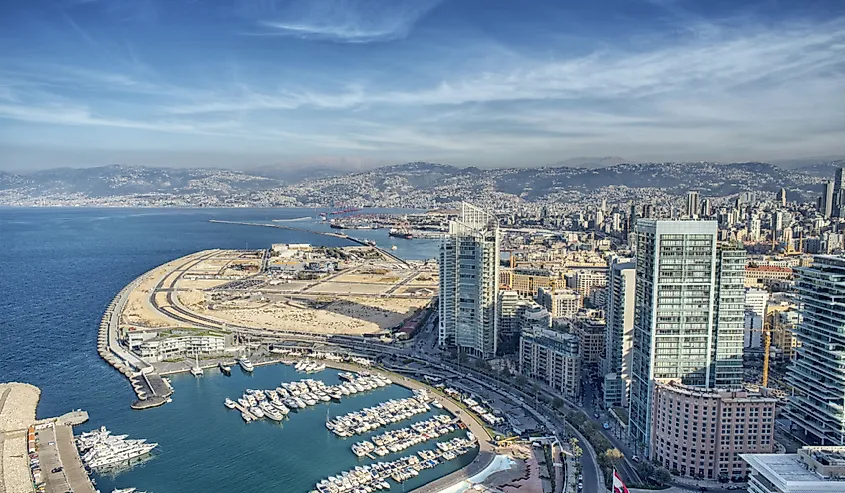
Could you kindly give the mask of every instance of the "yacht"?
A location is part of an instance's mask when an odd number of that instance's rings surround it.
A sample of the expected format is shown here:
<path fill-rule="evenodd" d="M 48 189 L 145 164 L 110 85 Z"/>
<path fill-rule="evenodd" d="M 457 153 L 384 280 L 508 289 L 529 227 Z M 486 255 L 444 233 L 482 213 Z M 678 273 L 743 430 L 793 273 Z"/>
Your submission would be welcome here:
<path fill-rule="evenodd" d="M 231 366 L 224 364 L 222 361 L 218 363 L 218 367 L 223 374 L 228 375 L 226 376 L 231 375 Z"/>
<path fill-rule="evenodd" d="M 228 398 L 226 398 L 224 402 L 224 404 L 227 408 L 232 409 L 234 409 L 236 405 L 236 403 L 230 399 Z"/>
<path fill-rule="evenodd" d="M 240 357 L 237 361 L 240 366 L 243 370 L 247 372 L 251 372 L 255 369 L 253 365 L 249 359 L 245 357 Z"/>

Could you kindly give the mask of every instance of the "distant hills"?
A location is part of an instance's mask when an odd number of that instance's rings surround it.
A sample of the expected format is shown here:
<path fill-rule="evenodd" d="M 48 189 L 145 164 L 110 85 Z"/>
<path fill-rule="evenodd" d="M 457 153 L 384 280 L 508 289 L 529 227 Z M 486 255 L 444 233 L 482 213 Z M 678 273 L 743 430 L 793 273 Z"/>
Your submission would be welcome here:
<path fill-rule="evenodd" d="M 645 194 L 683 195 L 690 190 L 700 190 L 703 196 L 718 197 L 756 190 L 773 192 L 784 186 L 795 199 L 811 200 L 819 194 L 821 179 L 832 178 L 836 167 L 845 166 L 845 160 L 805 163 L 792 168 L 757 162 L 720 164 L 703 162 L 689 163 L 627 163 L 616 157 L 571 159 L 548 167 L 483 169 L 422 162 L 392 165 L 361 172 L 347 173 L 328 167 L 315 166 L 297 169 L 260 168 L 248 170 L 154 168 L 124 165 L 77 169 L 61 168 L 22 174 L 0 172 L 0 205 L 110 205 L 131 199 L 126 205 L 264 205 L 292 205 L 329 206 L 337 204 L 360 204 L 380 206 L 437 206 L 463 200 L 548 200 L 575 202 L 596 193 L 609 193 L 614 197 L 636 197 Z"/>

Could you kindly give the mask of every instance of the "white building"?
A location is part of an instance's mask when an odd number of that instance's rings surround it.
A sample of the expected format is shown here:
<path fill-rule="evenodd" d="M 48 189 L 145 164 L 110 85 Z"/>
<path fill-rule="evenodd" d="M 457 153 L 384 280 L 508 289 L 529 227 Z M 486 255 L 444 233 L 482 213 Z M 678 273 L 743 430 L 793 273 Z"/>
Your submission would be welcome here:
<path fill-rule="evenodd" d="M 648 448 L 652 421 L 652 396 L 655 383 L 659 381 L 676 380 L 687 385 L 706 387 L 735 387 L 741 383 L 742 369 L 745 250 L 731 248 L 717 249 L 717 223 L 713 221 L 670 221 L 638 220 L 636 230 L 636 291 L 632 377 L 630 404 L 630 433 L 632 438 Z"/>
<path fill-rule="evenodd" d="M 802 447 L 794 454 L 741 454 L 740 456 L 748 465 L 750 469 L 748 493 L 845 493 L 845 481 L 841 478 L 845 477 L 845 447 Z"/>
<path fill-rule="evenodd" d="M 569 318 L 578 312 L 582 304 L 582 298 L 580 294 L 570 289 L 560 289 L 554 290 L 550 288 L 538 288 L 537 302 L 548 310 L 553 319 Z"/>
<path fill-rule="evenodd" d="M 127 334 L 127 342 L 130 348 L 144 360 L 153 361 L 160 361 L 168 359 L 197 356 L 201 357 L 222 355 L 232 343 L 232 337 L 230 333 L 216 332 L 202 332 L 198 331 L 173 329 L 164 331 L 132 331 Z"/>
<path fill-rule="evenodd" d="M 605 312 L 606 316 L 605 350 L 602 371 L 605 376 L 604 387 L 604 399 L 606 407 L 613 406 L 627 407 L 631 379 L 636 283 L 636 265 L 628 259 L 614 259 L 608 272 Z"/>
<path fill-rule="evenodd" d="M 548 329 L 525 330 L 520 338 L 519 366 L 520 372 L 527 377 L 543 382 L 556 390 L 564 397 L 571 400 L 577 399 L 580 389 L 581 374 L 580 365 L 579 344 L 577 336 Z"/>
<path fill-rule="evenodd" d="M 766 315 L 766 307 L 770 296 L 768 291 L 764 289 L 754 288 L 746 288 L 745 293 L 745 309 L 747 312 L 751 312 L 763 319 Z"/>
<path fill-rule="evenodd" d="M 500 241 L 499 225 L 496 216 L 466 203 L 462 203 L 458 217 L 449 223 L 449 234 L 445 235 L 441 243 L 439 255 L 440 290 L 439 319 L 439 345 L 446 347 L 453 347 L 472 356 L 487 359 L 495 357 L 498 343 L 498 296 Z"/>
<path fill-rule="evenodd" d="M 802 346 L 795 350 L 795 362 L 789 367 L 787 379 L 794 391 L 785 410 L 786 415 L 808 443 L 816 443 L 820 445 L 845 445 L 845 256 L 816 256 L 812 267 L 797 268 L 796 286 L 799 294 L 799 306 L 800 320 L 795 334 Z"/>

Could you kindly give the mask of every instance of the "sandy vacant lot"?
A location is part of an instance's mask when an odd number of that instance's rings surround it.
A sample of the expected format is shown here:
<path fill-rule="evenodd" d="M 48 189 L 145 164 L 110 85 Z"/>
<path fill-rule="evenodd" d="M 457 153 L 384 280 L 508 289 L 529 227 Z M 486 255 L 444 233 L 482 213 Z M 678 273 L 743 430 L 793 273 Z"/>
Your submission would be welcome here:
<path fill-rule="evenodd" d="M 374 333 L 398 325 L 411 315 L 416 309 L 426 305 L 429 300 L 419 299 L 388 299 L 364 297 L 352 297 L 330 302 L 318 309 L 307 307 L 300 303 L 281 302 L 260 304 L 253 302 L 226 303 L 224 308 L 210 310 L 205 303 L 203 294 L 199 292 L 180 293 L 180 300 L 187 308 L 200 314 L 246 326 L 284 330 L 308 331 L 318 333 L 347 334 L 361 334 Z"/>
<path fill-rule="evenodd" d="M 0 410 L 0 434 L 4 435 L 0 443 L 0 470 L 3 474 L 0 478 L 0 489 L 8 493 L 21 493 L 33 491 L 27 454 L 26 437 L 25 431 L 27 427 L 34 423 L 36 407 L 40 396 L 40 390 L 32 385 L 17 383 L 0 384 L 0 402 L 2 406 Z"/>

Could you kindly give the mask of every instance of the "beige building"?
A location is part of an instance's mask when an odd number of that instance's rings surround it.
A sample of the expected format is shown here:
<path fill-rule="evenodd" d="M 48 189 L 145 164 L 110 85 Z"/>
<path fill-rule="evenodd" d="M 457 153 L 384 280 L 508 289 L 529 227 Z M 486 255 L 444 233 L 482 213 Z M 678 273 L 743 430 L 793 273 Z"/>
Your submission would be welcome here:
<path fill-rule="evenodd" d="M 683 476 L 712 479 L 742 477 L 746 474 L 747 464 L 738 455 L 747 453 L 756 454 L 772 453 L 775 449 L 774 430 L 775 407 L 777 399 L 767 396 L 765 388 L 760 393 L 743 390 L 736 391 L 685 386 L 674 382 L 655 384 L 653 402 L 650 456 L 671 471 L 676 471 Z"/>
<path fill-rule="evenodd" d="M 551 271 L 544 269 L 517 268 L 513 269 L 502 269 L 500 276 L 500 280 L 502 285 L 508 286 L 508 289 L 515 291 L 522 297 L 534 298 L 540 288 L 548 288 L 552 286 L 555 276 Z"/>
<path fill-rule="evenodd" d="M 785 267 L 762 265 L 760 266 L 750 265 L 745 268 L 745 287 L 764 287 L 773 283 L 789 281 L 794 280 L 793 271 L 790 267 Z"/>
<path fill-rule="evenodd" d="M 575 332 L 578 336 L 583 364 L 595 364 L 600 362 L 604 355 L 605 351 L 605 342 L 606 322 L 601 311 L 593 310 L 585 310 L 577 314 L 573 322 Z"/>
<path fill-rule="evenodd" d="M 546 384 L 558 391 L 562 396 L 568 399 L 576 399 L 579 393 L 581 376 L 578 340 L 577 336 L 548 329 L 538 329 L 524 331 L 520 339 L 519 362 L 520 373 L 529 378 L 537 380 Z"/>
<path fill-rule="evenodd" d="M 565 275 L 566 283 L 567 287 L 574 290 L 582 296 L 582 298 L 586 298 L 591 295 L 593 288 L 599 287 L 603 287 L 607 285 L 607 269 L 584 269 L 574 271 Z"/>
<path fill-rule="evenodd" d="M 569 318 L 579 311 L 582 305 L 582 298 L 580 294 L 570 289 L 563 289 L 553 290 L 550 288 L 540 288 L 537 293 L 537 302 L 548 310 L 553 319 Z"/>

